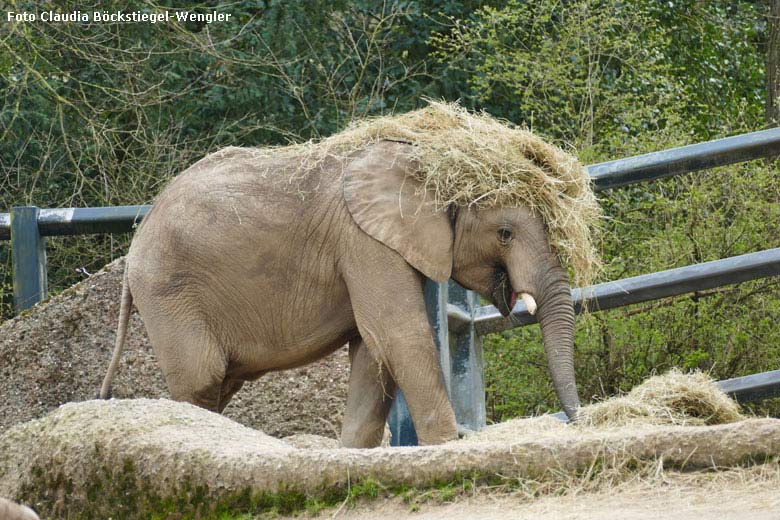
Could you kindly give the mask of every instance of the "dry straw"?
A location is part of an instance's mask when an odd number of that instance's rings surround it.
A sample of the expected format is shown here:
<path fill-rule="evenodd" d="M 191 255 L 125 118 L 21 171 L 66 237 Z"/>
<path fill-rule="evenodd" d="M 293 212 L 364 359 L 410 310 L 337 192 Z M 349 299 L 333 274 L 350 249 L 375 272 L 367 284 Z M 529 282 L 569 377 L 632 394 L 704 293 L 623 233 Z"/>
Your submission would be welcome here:
<path fill-rule="evenodd" d="M 699 372 L 685 374 L 675 369 L 663 375 L 652 377 L 633 389 L 626 395 L 584 407 L 580 410 L 579 423 L 586 427 L 609 427 L 624 426 L 639 423 L 648 424 L 701 425 L 723 424 L 743 420 L 736 402 L 729 398 L 706 374 Z"/>
<path fill-rule="evenodd" d="M 585 168 L 574 156 L 548 143 L 528 130 L 516 128 L 485 113 L 472 113 L 457 104 L 429 101 L 427 107 L 404 114 L 363 120 L 354 123 L 344 131 L 318 142 L 311 142 L 275 150 L 257 150 L 263 155 L 282 151 L 301 157 L 303 170 L 311 170 L 327 155 L 346 158 L 369 144 L 383 140 L 397 140 L 413 144 L 413 157 L 420 166 L 413 174 L 435 194 L 437 203 L 442 209 L 451 205 L 484 208 L 498 206 L 527 206 L 543 217 L 548 229 L 551 246 L 563 263 L 573 271 L 575 283 L 586 284 L 595 276 L 600 264 L 593 242 L 593 235 L 601 214 Z"/>
<path fill-rule="evenodd" d="M 575 437 L 617 428 L 628 433 L 641 428 L 666 425 L 695 426 L 731 423 L 744 420 L 737 403 L 726 395 L 708 375 L 700 372 L 686 374 L 674 368 L 666 374 L 651 377 L 625 395 L 616 397 L 580 408 L 577 422 L 571 427 L 548 415 L 537 417 L 515 419 L 488 427 L 466 438 L 465 442 L 518 442 L 543 438 Z"/>

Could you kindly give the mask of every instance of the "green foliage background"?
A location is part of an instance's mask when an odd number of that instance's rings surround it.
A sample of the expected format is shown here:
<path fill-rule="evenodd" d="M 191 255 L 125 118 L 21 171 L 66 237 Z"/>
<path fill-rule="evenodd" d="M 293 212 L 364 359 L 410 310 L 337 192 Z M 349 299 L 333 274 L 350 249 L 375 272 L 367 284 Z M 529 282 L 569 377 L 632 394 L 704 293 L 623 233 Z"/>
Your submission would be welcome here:
<path fill-rule="evenodd" d="M 200 157 L 225 145 L 273 145 L 330 135 L 355 118 L 408 110 L 421 105 L 423 96 L 453 100 L 529 127 L 592 163 L 763 128 L 766 8 L 758 1 L 550 0 L 498 2 L 462 1 L 282 1 L 180 2 L 140 0 L 30 1 L 0 0 L 1 11 L 184 10 L 231 13 L 230 23 L 109 24 L 1 23 L 0 33 L 0 210 L 29 203 L 42 207 L 91 206 L 150 203 L 168 180 Z M 581 396 L 597 398 L 625 390 L 652 373 L 674 366 L 703 369 L 722 379 L 780 366 L 779 282 L 769 279 L 579 318 L 577 333 L 577 365 Z M 777 164 L 763 161 L 697 173 L 646 185 L 603 192 L 599 195 L 607 216 L 600 243 L 606 266 L 603 281 L 780 246 L 780 190 Z M 557 408 L 536 326 L 485 338 L 489 412 L 492 420 Z M 77 266 L 93 271 L 127 250 L 129 235 L 48 239 L 50 287 L 56 293 L 78 280 Z M 3 317 L 10 316 L 10 256 L 7 243 L 0 245 L 0 296 Z M 770 401 L 760 410 L 776 411 Z"/>

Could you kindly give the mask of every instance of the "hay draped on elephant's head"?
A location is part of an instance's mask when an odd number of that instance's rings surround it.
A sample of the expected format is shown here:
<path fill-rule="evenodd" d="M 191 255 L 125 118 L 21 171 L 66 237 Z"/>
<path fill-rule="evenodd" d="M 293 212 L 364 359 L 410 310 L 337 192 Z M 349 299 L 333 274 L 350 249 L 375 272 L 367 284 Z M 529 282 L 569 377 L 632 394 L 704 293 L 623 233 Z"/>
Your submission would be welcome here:
<path fill-rule="evenodd" d="M 330 155 L 347 156 L 371 143 L 388 139 L 408 142 L 414 145 L 413 157 L 420 166 L 414 174 L 435 195 L 437 204 L 443 208 L 451 205 L 484 207 L 503 206 L 524 206 L 530 208 L 545 220 L 551 246 L 564 265 L 572 269 L 575 283 L 589 283 L 598 270 L 600 263 L 594 245 L 594 236 L 601 213 L 584 166 L 572 155 L 548 143 L 528 130 L 514 127 L 485 113 L 472 113 L 455 103 L 429 101 L 428 107 L 403 114 L 356 121 L 344 131 L 318 142 L 298 145 L 309 150 L 312 159 L 324 152 Z"/>

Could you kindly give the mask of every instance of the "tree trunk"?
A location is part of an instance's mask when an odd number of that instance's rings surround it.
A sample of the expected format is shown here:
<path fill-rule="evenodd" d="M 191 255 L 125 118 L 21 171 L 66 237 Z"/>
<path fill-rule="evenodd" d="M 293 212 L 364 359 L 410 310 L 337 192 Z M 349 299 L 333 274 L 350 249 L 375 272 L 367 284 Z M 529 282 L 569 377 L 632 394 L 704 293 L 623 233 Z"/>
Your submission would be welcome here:
<path fill-rule="evenodd" d="M 769 127 L 776 127 L 780 122 L 780 0 L 767 0 L 769 9 L 768 18 L 768 30 L 766 70 L 766 79 L 767 95 L 765 107 L 765 116 L 766 122 Z"/>

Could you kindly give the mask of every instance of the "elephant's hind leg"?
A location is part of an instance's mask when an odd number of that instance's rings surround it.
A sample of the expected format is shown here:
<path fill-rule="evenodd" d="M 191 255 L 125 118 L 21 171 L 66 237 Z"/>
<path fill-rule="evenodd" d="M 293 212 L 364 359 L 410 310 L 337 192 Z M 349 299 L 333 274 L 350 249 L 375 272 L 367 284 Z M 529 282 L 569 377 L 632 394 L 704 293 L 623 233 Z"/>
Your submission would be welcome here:
<path fill-rule="evenodd" d="M 172 399 L 189 402 L 200 407 L 219 413 L 227 364 L 222 346 L 214 339 L 206 324 L 196 319 L 185 319 L 166 316 L 162 314 L 146 313 L 156 317 L 146 320 L 146 326 L 159 364 L 165 377 Z"/>
<path fill-rule="evenodd" d="M 351 364 L 347 402 L 342 428 L 342 443 L 344 447 L 359 448 L 369 448 L 379 446 L 382 440 L 385 428 L 385 424 L 396 390 L 396 386 L 386 367 L 382 367 L 375 359 L 362 340 L 350 343 L 349 351 Z"/>
<path fill-rule="evenodd" d="M 222 390 L 224 375 L 224 364 L 220 365 L 218 360 L 209 359 L 210 355 L 200 352 L 201 361 L 195 362 L 183 363 L 178 359 L 161 363 L 172 398 L 178 401 L 185 401 L 214 412 L 221 413 Z"/>
<path fill-rule="evenodd" d="M 224 381 L 221 387 L 221 392 L 218 409 L 219 413 L 222 413 L 227 405 L 230 401 L 235 393 L 243 386 L 244 382 L 241 380 L 229 379 Z"/>
<path fill-rule="evenodd" d="M 184 363 L 178 359 L 174 359 L 169 362 L 160 361 L 172 398 L 178 401 L 185 401 L 219 414 L 225 406 L 221 406 L 224 374 L 224 364 L 220 365 L 218 360 L 209 359 L 210 355 L 200 352 L 201 361 Z"/>

